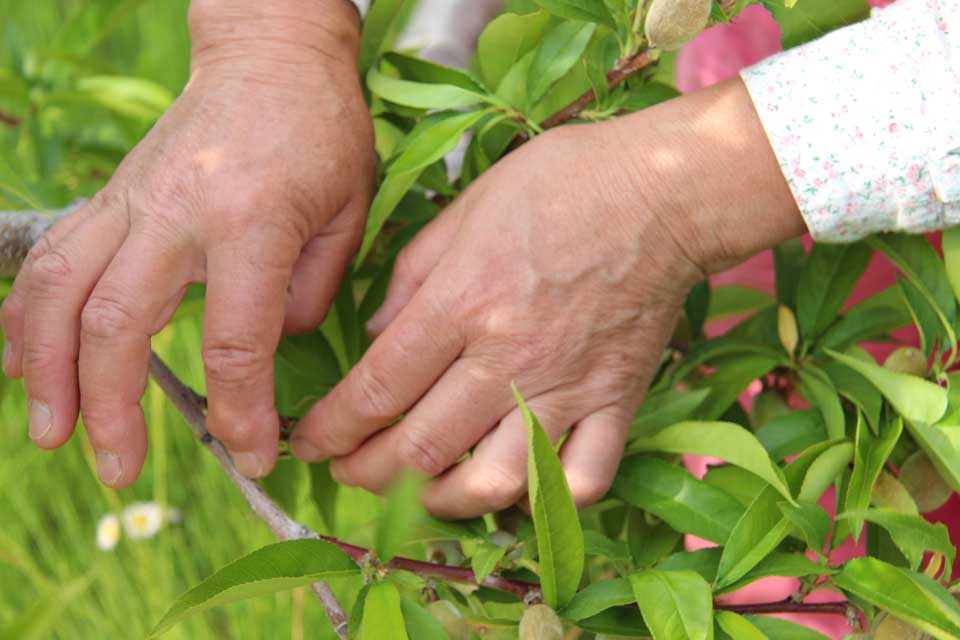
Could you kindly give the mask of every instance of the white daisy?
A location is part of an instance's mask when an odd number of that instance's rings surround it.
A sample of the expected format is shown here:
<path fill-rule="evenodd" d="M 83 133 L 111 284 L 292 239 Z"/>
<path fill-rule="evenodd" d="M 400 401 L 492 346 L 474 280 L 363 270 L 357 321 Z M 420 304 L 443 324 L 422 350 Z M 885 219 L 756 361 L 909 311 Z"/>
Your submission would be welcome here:
<path fill-rule="evenodd" d="M 122 516 L 124 532 L 132 539 L 142 539 L 154 537 L 164 523 L 164 511 L 158 504 L 145 502 L 132 504 L 124 509 Z"/>
<path fill-rule="evenodd" d="M 120 521 L 116 514 L 108 513 L 99 520 L 96 531 L 96 540 L 98 548 L 104 551 L 110 551 L 114 549 L 120 539 L 121 533 Z"/>

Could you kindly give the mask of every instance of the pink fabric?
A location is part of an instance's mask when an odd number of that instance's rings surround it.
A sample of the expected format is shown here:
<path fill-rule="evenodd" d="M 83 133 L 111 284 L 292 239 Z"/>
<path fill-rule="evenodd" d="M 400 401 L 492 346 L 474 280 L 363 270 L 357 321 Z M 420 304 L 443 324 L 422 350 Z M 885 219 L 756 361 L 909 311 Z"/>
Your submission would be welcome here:
<path fill-rule="evenodd" d="M 677 85 L 683 92 L 690 91 L 735 77 L 742 68 L 753 64 L 781 50 L 779 28 L 766 10 L 756 4 L 747 8 L 730 24 L 716 25 L 703 33 L 680 53 L 677 66 Z M 768 251 L 729 271 L 714 276 L 710 279 L 714 286 L 737 284 L 753 287 L 771 293 L 775 290 L 772 253 Z M 773 578 L 761 580 L 736 593 L 723 597 L 728 602 L 777 601 L 795 592 L 799 581 L 792 579 Z M 851 298 L 851 303 L 861 300 L 893 284 L 895 268 L 882 257 L 875 257 Z M 798 622 L 838 640 L 851 629 L 837 616 L 808 616 L 784 615 L 780 617 Z M 960 542 L 960 497 L 955 495 L 944 507 L 925 516 L 933 522 L 946 522 L 955 545 Z M 848 541 L 832 554 L 830 563 L 838 563 L 863 553 L 863 546 Z M 700 478 L 712 460 L 688 456 L 686 462 L 689 469 Z M 916 330 L 906 328 L 895 336 L 907 344 L 917 344 Z M 882 360 L 896 345 L 871 345 L 869 351 Z M 840 595 L 830 592 L 818 592 L 808 598 L 809 602 L 836 600 Z M 832 488 L 821 499 L 820 504 L 832 513 L 835 504 Z M 689 549 L 703 548 L 711 543 L 690 537 L 687 543 Z M 724 325 L 710 327 L 711 333 L 721 333 L 729 327 L 729 322 Z M 885 6 L 893 0 L 870 0 L 873 7 Z M 758 389 L 749 390 L 741 400 L 747 404 Z M 939 249 L 939 238 L 937 234 L 929 236 Z M 809 247 L 810 239 L 806 236 L 803 241 Z"/>

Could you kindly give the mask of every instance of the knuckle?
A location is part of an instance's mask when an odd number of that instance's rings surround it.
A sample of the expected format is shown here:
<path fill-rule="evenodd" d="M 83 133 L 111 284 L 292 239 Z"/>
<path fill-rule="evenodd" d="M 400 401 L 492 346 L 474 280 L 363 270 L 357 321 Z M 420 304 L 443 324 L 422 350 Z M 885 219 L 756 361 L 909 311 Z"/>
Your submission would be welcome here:
<path fill-rule="evenodd" d="M 109 339 L 121 333 L 129 332 L 137 327 L 137 319 L 127 304 L 117 297 L 94 293 L 85 304 L 81 313 L 81 332 L 83 336 L 104 339 Z"/>
<path fill-rule="evenodd" d="M 34 378 L 38 372 L 53 364 L 57 359 L 60 353 L 57 345 L 51 342 L 39 341 L 35 339 L 25 340 L 23 354 L 23 366 L 25 377 L 29 379 Z"/>
<path fill-rule="evenodd" d="M 29 250 L 26 255 L 23 268 L 32 267 L 35 262 L 52 248 L 51 233 L 52 229 L 44 233 Z"/>
<path fill-rule="evenodd" d="M 425 432 L 418 429 L 407 428 L 402 430 L 397 448 L 399 459 L 408 467 L 418 472 L 432 477 L 440 474 L 449 466 L 439 441 L 435 434 Z"/>
<path fill-rule="evenodd" d="M 471 475 L 465 487 L 465 499 L 471 504 L 479 504 L 490 510 L 501 510 L 514 504 L 519 497 L 523 494 L 525 482 L 523 478 L 500 467 L 490 466 Z"/>
<path fill-rule="evenodd" d="M 352 388 L 357 396 L 354 405 L 359 415 L 366 420 L 386 422 L 393 420 L 401 410 L 397 408 L 390 385 L 379 372 L 382 368 L 375 366 L 356 368 Z"/>
<path fill-rule="evenodd" d="M 34 260 L 31 269 L 31 284 L 38 289 L 47 290 L 62 286 L 74 271 L 70 261 L 65 254 L 54 248 L 50 248 Z"/>
<path fill-rule="evenodd" d="M 2 324 L 5 330 L 5 334 L 9 336 L 11 332 L 11 327 L 22 317 L 23 311 L 23 305 L 21 296 L 15 296 L 11 294 L 0 305 L 0 324 Z"/>
<path fill-rule="evenodd" d="M 211 342 L 203 346 L 202 357 L 208 379 L 212 379 L 220 384 L 235 385 L 254 382 L 255 374 L 260 374 L 268 360 L 266 354 L 258 347 L 251 345 Z"/>

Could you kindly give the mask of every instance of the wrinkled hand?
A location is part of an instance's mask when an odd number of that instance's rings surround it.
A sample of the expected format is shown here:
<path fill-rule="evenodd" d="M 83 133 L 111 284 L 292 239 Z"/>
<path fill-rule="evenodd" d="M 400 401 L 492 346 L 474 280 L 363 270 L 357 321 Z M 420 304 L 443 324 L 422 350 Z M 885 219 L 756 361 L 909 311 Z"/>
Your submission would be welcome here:
<path fill-rule="evenodd" d="M 125 159 L 107 186 L 79 211 L 52 228 L 30 254 L 1 312 L 8 349 L 3 368 L 11 377 L 23 376 L 29 401 L 29 436 L 42 448 L 60 447 L 71 435 L 80 409 L 97 458 L 100 480 L 113 487 L 127 486 L 137 478 L 146 454 L 145 424 L 139 402 L 145 389 L 151 336 L 166 325 L 190 283 L 206 282 L 207 300 L 202 351 L 209 399 L 208 429 L 229 448 L 241 473 L 254 478 L 270 471 L 277 455 L 278 419 L 274 408 L 272 357 L 283 328 L 290 332 L 312 329 L 322 321 L 346 264 L 360 242 L 372 187 L 374 162 L 371 126 L 356 75 L 357 17 L 347 2 L 338 3 L 344 21 L 340 27 L 330 7 L 320 33 L 297 32 L 306 21 L 295 13 L 266 15 L 223 9 L 205 21 L 195 0 L 193 69 L 188 87 L 140 145 Z"/>
<path fill-rule="evenodd" d="M 555 443 L 570 432 L 559 453 L 574 499 L 580 507 L 601 497 L 612 483 L 632 417 L 653 374 L 689 287 L 700 277 L 803 230 L 792 199 L 741 84 L 735 83 L 613 122 L 550 131 L 505 158 L 477 181 L 399 255 L 385 303 L 368 327 L 377 337 L 367 354 L 338 387 L 311 409 L 292 437 L 293 452 L 307 461 L 333 457 L 332 473 L 338 481 L 380 492 L 405 468 L 435 477 L 424 496 L 427 508 L 439 517 L 468 517 L 507 507 L 522 498 L 526 489 L 526 433 L 509 385 L 513 380 Z M 739 125 L 732 136 L 700 114 L 708 111 Z M 762 190 L 748 202 L 742 194 Z M 698 184 L 690 175 L 706 176 Z"/>

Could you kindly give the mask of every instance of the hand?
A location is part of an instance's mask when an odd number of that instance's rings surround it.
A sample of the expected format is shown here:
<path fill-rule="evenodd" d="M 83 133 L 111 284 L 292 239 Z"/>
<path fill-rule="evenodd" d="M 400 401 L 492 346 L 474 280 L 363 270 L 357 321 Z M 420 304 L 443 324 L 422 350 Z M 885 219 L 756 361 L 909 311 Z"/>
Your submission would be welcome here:
<path fill-rule="evenodd" d="M 802 223 L 742 85 L 736 83 L 611 123 L 575 126 L 548 132 L 499 162 L 432 223 L 400 254 L 386 300 L 368 327 L 378 336 L 367 354 L 342 383 L 312 409 L 292 437 L 295 454 L 311 461 L 333 456 L 332 473 L 341 482 L 381 492 L 405 467 L 435 478 L 424 497 L 427 508 L 439 517 L 470 517 L 509 506 L 524 496 L 526 485 L 526 434 L 509 385 L 515 382 L 553 441 L 572 431 L 559 452 L 574 499 L 580 507 L 600 498 L 612 483 L 632 417 L 653 374 L 689 286 L 710 272 L 802 231 Z M 738 124 L 732 135 L 717 127 L 726 121 Z M 734 196 L 741 194 L 760 189 L 752 202 Z M 722 119 L 720 123 L 700 115 L 709 112 Z"/>
<path fill-rule="evenodd" d="M 96 455 L 101 481 L 116 488 L 131 484 L 139 474 L 146 452 L 145 424 L 139 402 L 145 389 L 151 337 L 168 322 L 189 283 L 207 283 L 203 352 L 209 399 L 208 429 L 228 447 L 240 472 L 253 478 L 270 472 L 277 454 L 278 420 L 274 407 L 272 357 L 282 331 L 310 330 L 322 321 L 346 264 L 360 241 L 372 188 L 374 163 L 371 127 L 357 77 L 358 17 L 344 0 L 307 3 L 278 0 L 268 3 L 195 0 L 190 12 L 194 51 L 190 83 L 176 102 L 120 166 L 107 186 L 80 211 L 53 227 L 31 253 L 2 309 L 2 322 L 10 350 L 3 366 L 9 377 L 23 376 L 29 401 L 30 436 L 41 448 L 59 447 L 71 436 L 80 409 Z"/>

